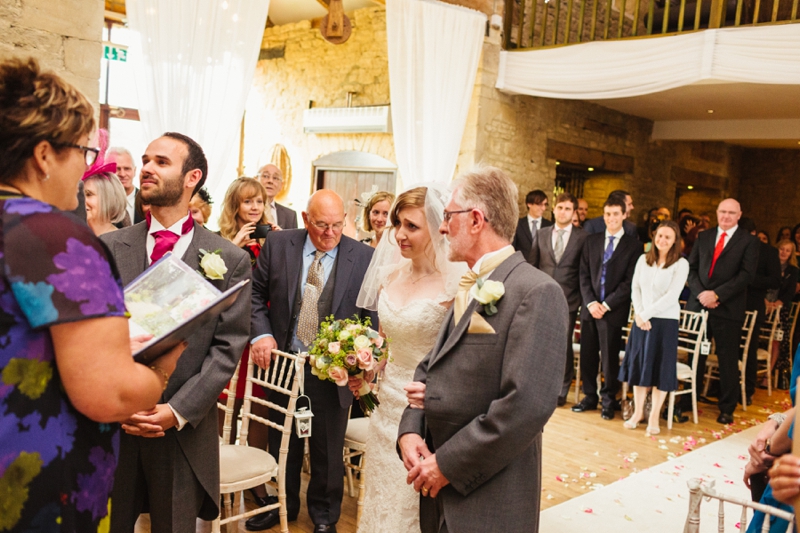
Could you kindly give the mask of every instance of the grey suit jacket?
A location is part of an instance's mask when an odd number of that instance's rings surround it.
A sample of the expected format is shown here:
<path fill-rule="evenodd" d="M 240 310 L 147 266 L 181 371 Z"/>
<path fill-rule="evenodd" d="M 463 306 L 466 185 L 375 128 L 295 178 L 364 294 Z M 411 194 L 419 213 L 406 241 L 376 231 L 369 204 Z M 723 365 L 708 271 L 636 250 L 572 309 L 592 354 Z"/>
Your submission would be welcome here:
<path fill-rule="evenodd" d="M 303 268 L 302 253 L 307 234 L 305 229 L 273 231 L 266 240 L 258 259 L 253 275 L 251 326 L 251 339 L 266 334 L 273 335 L 279 349 L 289 349 L 293 332 L 292 327 L 300 310 L 294 307 L 301 273 Z M 373 326 L 378 329 L 377 313 L 356 307 L 356 300 L 367 268 L 371 260 L 373 248 L 342 235 L 337 256 L 337 266 L 331 311 L 336 319 L 352 318 L 355 314 L 361 318 L 371 317 Z M 339 387 L 339 397 L 342 408 L 352 404 L 353 396 L 347 387 Z"/>
<path fill-rule="evenodd" d="M 406 408 L 397 434 L 416 433 L 425 438 L 436 455 L 438 466 L 450 482 L 439 494 L 448 529 L 462 533 L 484 533 L 489 523 L 492 531 L 535 533 L 538 529 L 541 476 L 542 429 L 555 409 L 564 372 L 568 316 L 567 305 L 561 289 L 555 281 L 526 262 L 518 251 L 498 267 L 488 279 L 504 282 L 505 294 L 497 304 L 498 314 L 483 317 L 496 330 L 494 334 L 467 333 L 472 313 L 481 310 L 475 300 L 471 302 L 461 320 L 454 325 L 452 308 L 446 317 L 434 347 L 416 369 L 414 379 L 427 384 L 424 410 Z M 440 524 L 430 522 L 431 508 L 438 504 L 432 498 L 420 498 L 422 533 L 437 533 Z"/>
<path fill-rule="evenodd" d="M 549 226 L 538 230 L 537 235 L 537 240 L 528 257 L 528 262 L 538 268 L 558 282 L 562 289 L 567 300 L 570 312 L 575 312 L 580 306 L 581 301 L 580 284 L 580 262 L 583 245 L 587 235 L 582 229 L 573 227 L 561 258 L 559 262 L 556 262 L 552 240 L 552 235 L 556 228 L 555 226 Z"/>
<path fill-rule="evenodd" d="M 277 223 L 280 228 L 285 229 L 298 229 L 297 214 L 295 211 L 276 202 L 275 204 L 277 216 Z"/>
<path fill-rule="evenodd" d="M 180 449 L 170 453 L 175 457 L 186 459 L 206 493 L 200 517 L 209 521 L 219 514 L 219 454 L 217 428 L 216 400 L 233 373 L 249 338 L 250 288 L 248 284 L 231 307 L 220 315 L 216 323 L 202 329 L 188 339 L 189 345 L 180 358 L 160 403 L 168 403 L 188 421 L 180 432 L 175 427 L 167 431 L 175 432 Z M 250 279 L 251 269 L 249 255 L 229 241 L 195 223 L 193 238 L 183 258 L 184 263 L 198 270 L 200 250 L 219 250 L 228 270 L 223 279 L 210 281 L 223 292 L 243 279 Z M 147 268 L 146 246 L 147 224 L 139 224 L 105 234 L 101 238 L 110 249 L 118 267 L 122 281 L 125 286 Z M 134 486 L 122 479 L 115 488 L 115 498 L 122 494 L 133 499 Z M 139 459 L 121 454 L 119 458 L 120 468 L 126 463 Z M 169 473 L 162 471 L 151 472 L 155 480 Z M 122 438 L 141 439 L 123 434 Z M 165 446 L 171 441 L 164 439 Z M 172 502 L 179 506 L 182 502 Z M 115 500 L 115 505 L 122 504 Z"/>

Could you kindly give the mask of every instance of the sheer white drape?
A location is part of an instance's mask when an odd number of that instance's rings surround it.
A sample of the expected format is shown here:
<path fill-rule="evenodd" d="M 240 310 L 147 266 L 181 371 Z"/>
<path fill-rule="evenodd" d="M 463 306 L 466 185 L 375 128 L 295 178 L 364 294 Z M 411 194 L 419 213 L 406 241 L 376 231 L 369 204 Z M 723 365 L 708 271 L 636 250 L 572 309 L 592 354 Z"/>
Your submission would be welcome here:
<path fill-rule="evenodd" d="M 148 138 L 152 140 L 168 130 L 187 134 L 203 147 L 209 162 L 209 173 L 206 184 L 209 191 L 224 190 L 224 183 L 235 177 L 231 163 L 237 154 L 239 128 L 257 61 L 267 17 L 270 0 L 127 0 L 126 9 L 131 28 L 140 35 L 140 43 L 132 49 L 131 62 L 136 61 L 136 81 L 139 98 L 139 114 Z"/>
<path fill-rule="evenodd" d="M 430 0 L 386 0 L 387 32 L 392 119 L 396 155 L 400 173 L 406 186 L 424 182 L 447 183 L 452 179 L 466 122 L 486 26 L 486 17 L 481 13 L 464 8 Z"/>
<path fill-rule="evenodd" d="M 706 80 L 724 82 L 747 82 L 765 84 L 800 84 L 800 23 L 774 26 L 729 28 L 647 39 L 597 42 L 541 50 L 501 52 L 499 73 L 496 87 L 506 92 L 544 97 L 586 100 L 637 96 L 666 90 Z"/>

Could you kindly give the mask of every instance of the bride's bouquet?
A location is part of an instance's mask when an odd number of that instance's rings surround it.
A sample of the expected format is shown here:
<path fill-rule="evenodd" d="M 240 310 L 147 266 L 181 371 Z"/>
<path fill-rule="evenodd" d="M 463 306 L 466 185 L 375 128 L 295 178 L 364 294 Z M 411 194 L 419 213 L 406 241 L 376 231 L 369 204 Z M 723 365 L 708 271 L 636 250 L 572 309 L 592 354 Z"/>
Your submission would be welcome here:
<path fill-rule="evenodd" d="M 364 377 L 364 372 L 374 370 L 388 358 L 388 341 L 371 328 L 371 321 L 369 317 L 362 321 L 357 318 L 340 320 L 334 320 L 332 315 L 321 323 L 318 335 L 308 350 L 312 374 L 323 380 L 329 380 L 340 386 L 347 386 L 349 377 L 354 376 Z M 365 379 L 359 391 L 360 403 L 363 411 L 369 416 L 379 404 L 378 399 Z"/>

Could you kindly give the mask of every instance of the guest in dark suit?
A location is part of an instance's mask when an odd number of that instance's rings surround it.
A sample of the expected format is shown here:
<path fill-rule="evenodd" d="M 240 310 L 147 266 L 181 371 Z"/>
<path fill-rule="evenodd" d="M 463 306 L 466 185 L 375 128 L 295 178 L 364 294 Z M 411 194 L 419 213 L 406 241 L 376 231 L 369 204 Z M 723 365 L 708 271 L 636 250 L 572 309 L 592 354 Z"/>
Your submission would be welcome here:
<path fill-rule="evenodd" d="M 582 248 L 587 235 L 584 231 L 572 225 L 572 220 L 577 204 L 576 199 L 570 193 L 562 193 L 556 198 L 554 207 L 555 225 L 546 227 L 538 231 L 536 244 L 532 247 L 528 261 L 558 282 L 568 303 L 569 313 L 567 352 L 563 383 L 558 399 L 558 406 L 564 406 L 574 375 L 574 353 L 572 343 L 572 337 L 581 300 L 579 272 Z"/>
<path fill-rule="evenodd" d="M 217 431 L 216 399 L 233 373 L 249 337 L 250 290 L 249 283 L 231 308 L 221 314 L 217 321 L 202 329 L 188 339 L 188 345 L 158 404 L 152 410 L 136 414 L 122 425 L 118 466 L 112 496 L 111 532 L 132 533 L 140 513 L 149 512 L 152 533 L 194 532 L 196 519 L 212 520 L 219 515 L 219 449 Z M 227 269 L 222 279 L 211 281 L 221 292 L 250 277 L 250 262 L 246 253 L 226 240 L 203 228 L 190 217 L 188 206 L 193 193 L 203 185 L 207 167 L 205 155 L 197 142 L 181 134 L 167 133 L 147 146 L 143 159 L 141 196 L 152 206 L 149 221 L 103 235 L 102 239 L 112 252 L 124 284 L 128 284 L 150 265 L 170 250 L 193 269 L 199 269 L 201 250 L 217 250 Z"/>
<path fill-rule="evenodd" d="M 631 195 L 627 192 L 623 190 L 615 190 L 610 193 L 608 198 L 611 199 L 613 197 L 624 202 L 626 209 L 624 213 L 624 219 L 622 224 L 625 234 L 630 235 L 638 240 L 638 229 L 636 225 L 630 221 L 634 207 Z M 600 233 L 604 232 L 606 227 L 603 215 L 592 219 L 586 220 L 582 227 L 589 234 Z"/>
<path fill-rule="evenodd" d="M 356 307 L 356 299 L 373 252 L 370 247 L 342 235 L 345 219 L 344 205 L 341 198 L 331 190 L 319 190 L 310 198 L 306 213 L 302 213 L 306 229 L 274 232 L 266 240 L 257 262 L 253 277 L 252 343 L 251 353 L 254 363 L 263 368 L 269 367 L 273 348 L 294 352 L 304 352 L 316 336 L 319 323 L 331 314 L 338 320 L 352 317 L 371 318 L 373 326 L 377 328 L 377 314 Z M 349 408 L 354 399 L 349 389 L 315 377 L 307 364 L 305 369 L 305 393 L 311 400 L 314 414 L 312 435 L 309 440 L 311 468 L 311 477 L 307 491 L 308 511 L 317 532 L 335 532 L 340 513 L 343 490 L 342 452 Z M 300 478 L 304 444 L 293 432 L 289 447 L 286 476 L 288 520 L 296 520 L 300 509 Z M 280 521 L 276 510 L 252 517 L 246 524 L 248 531 L 268 529 Z M 270 430 L 270 450 L 277 453 L 281 436 L 277 431 Z M 277 422 L 283 416 L 279 413 L 271 412 Z"/>
<path fill-rule="evenodd" d="M 268 164 L 259 169 L 258 178 L 267 191 L 267 210 L 269 213 L 268 218 L 282 229 L 298 229 L 297 216 L 295 211 L 276 202 L 275 198 L 280 194 L 283 189 L 283 175 L 281 170 L 275 164 Z"/>
<path fill-rule="evenodd" d="M 746 401 L 750 405 L 756 386 L 758 365 L 757 352 L 759 347 L 758 336 L 766 321 L 767 315 L 766 303 L 767 291 L 780 289 L 781 279 L 781 265 L 777 249 L 759 240 L 759 253 L 755 276 L 747 289 L 746 311 L 757 311 L 752 340 L 749 346 L 747 363 L 745 371 L 745 379 Z M 753 220 L 747 217 L 742 217 L 739 223 L 740 228 L 756 237 L 756 226 Z M 771 345 L 768 349 L 772 349 Z"/>
<path fill-rule="evenodd" d="M 719 205 L 717 211 L 718 227 L 700 232 L 689 257 L 690 271 L 688 279 L 691 295 L 687 305 L 688 310 L 697 312 L 706 309 L 708 313 L 708 337 L 715 340 L 720 372 L 719 415 L 717 421 L 722 424 L 733 423 L 733 416 L 740 390 L 738 364 L 740 353 L 741 330 L 745 315 L 747 286 L 754 280 L 758 262 L 759 250 L 759 240 L 737 226 L 742 213 L 739 202 L 733 199 L 725 199 Z M 701 354 L 698 369 L 704 369 L 706 357 Z"/>
<path fill-rule="evenodd" d="M 515 250 L 522 252 L 523 257 L 527 258 L 530 254 L 532 246 L 535 241 L 538 230 L 552 225 L 552 222 L 542 217 L 548 206 L 548 200 L 546 194 L 541 190 L 537 189 L 529 192 L 526 196 L 526 204 L 528 212 L 526 216 L 519 219 L 515 235 L 512 244 Z"/>
<path fill-rule="evenodd" d="M 596 380 L 600 362 L 605 380 L 600 393 L 602 397 L 602 419 L 613 420 L 619 383 L 618 379 L 622 329 L 628 322 L 631 299 L 631 286 L 636 263 L 642 252 L 641 243 L 623 230 L 622 224 L 626 207 L 624 197 L 611 195 L 604 205 L 604 219 L 606 230 L 586 237 L 581 258 L 580 283 L 583 306 L 581 312 L 581 346 L 580 369 L 584 397 L 580 403 L 572 407 L 572 411 L 579 412 L 597 409 L 598 395 Z"/>

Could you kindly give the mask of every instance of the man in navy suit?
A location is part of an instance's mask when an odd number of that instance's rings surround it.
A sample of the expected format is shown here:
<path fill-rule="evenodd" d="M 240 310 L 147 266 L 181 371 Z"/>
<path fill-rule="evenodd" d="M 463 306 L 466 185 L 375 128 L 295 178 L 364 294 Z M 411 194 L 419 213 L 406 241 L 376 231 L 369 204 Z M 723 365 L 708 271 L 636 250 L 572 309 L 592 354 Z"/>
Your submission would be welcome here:
<path fill-rule="evenodd" d="M 621 190 L 615 190 L 609 194 L 608 199 L 614 198 L 623 201 L 625 205 L 623 228 L 626 234 L 638 239 L 638 233 L 636 225 L 630 221 L 634 207 L 631 195 L 627 191 Z M 606 226 L 603 215 L 592 219 L 586 220 L 583 226 L 584 231 L 590 234 L 601 233 L 606 230 Z"/>
<path fill-rule="evenodd" d="M 332 314 L 337 319 L 370 317 L 374 328 L 378 327 L 377 314 L 356 307 L 356 299 L 373 252 L 372 248 L 342 235 L 345 220 L 343 200 L 332 190 L 318 190 L 310 199 L 306 211 L 302 213 L 306 229 L 287 230 L 272 232 L 266 240 L 253 273 L 253 288 L 251 330 L 252 339 L 251 355 L 255 364 L 263 368 L 269 367 L 273 348 L 296 353 L 304 352 L 315 337 L 320 322 Z M 335 533 L 340 514 L 343 489 L 342 453 L 349 409 L 353 402 L 353 396 L 349 389 L 313 376 L 309 365 L 305 365 L 305 394 L 310 398 L 314 412 L 313 431 L 309 439 L 311 475 L 307 491 L 308 511 L 314 525 L 314 533 Z M 288 520 L 295 520 L 300 510 L 300 476 L 303 458 L 304 444 L 292 431 L 287 461 L 286 480 Z M 272 510 L 247 520 L 246 528 L 251 531 L 269 529 L 279 522 L 278 510 Z M 280 445 L 281 433 L 270 429 L 269 447 L 276 455 Z M 284 415 L 273 410 L 270 414 L 278 424 Z M 275 402 L 288 402 L 288 398 L 280 397 Z"/>
<path fill-rule="evenodd" d="M 548 206 L 548 200 L 546 194 L 541 190 L 536 189 L 529 192 L 526 196 L 526 204 L 528 211 L 527 215 L 519 219 L 516 232 L 512 244 L 515 250 L 522 252 L 523 257 L 527 258 L 530 254 L 531 249 L 536 240 L 538 230 L 552 225 L 551 221 L 544 218 L 543 215 Z"/>
<path fill-rule="evenodd" d="M 636 263 L 642 252 L 642 245 L 637 239 L 624 231 L 622 224 L 626 207 L 624 198 L 612 195 L 604 204 L 604 220 L 606 228 L 602 233 L 591 234 L 586 237 L 581 258 L 580 275 L 580 285 L 582 298 L 580 371 L 584 396 L 581 402 L 571 407 L 574 412 L 596 410 L 598 402 L 597 379 L 598 368 L 601 362 L 605 382 L 599 392 L 602 399 L 602 419 L 613 420 L 619 382 L 617 378 L 619 371 L 619 355 L 622 345 L 622 329 L 628 322 L 631 299 L 631 286 Z"/>
<path fill-rule="evenodd" d="M 688 311 L 708 310 L 708 337 L 715 340 L 720 374 L 719 415 L 717 422 L 724 424 L 731 424 L 740 389 L 738 361 L 740 357 L 740 343 L 746 308 L 747 288 L 755 278 L 759 257 L 759 239 L 738 226 L 742 208 L 737 200 L 730 198 L 722 201 L 717 208 L 718 226 L 699 233 L 689 258 L 690 270 L 688 279 L 691 295 L 687 304 Z M 698 369 L 705 369 L 706 356 L 701 354 Z"/>

